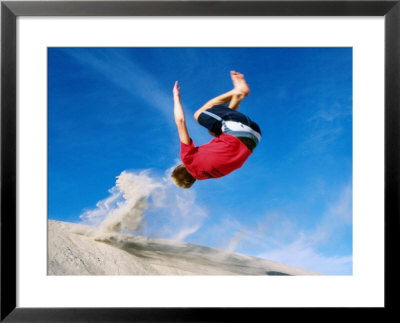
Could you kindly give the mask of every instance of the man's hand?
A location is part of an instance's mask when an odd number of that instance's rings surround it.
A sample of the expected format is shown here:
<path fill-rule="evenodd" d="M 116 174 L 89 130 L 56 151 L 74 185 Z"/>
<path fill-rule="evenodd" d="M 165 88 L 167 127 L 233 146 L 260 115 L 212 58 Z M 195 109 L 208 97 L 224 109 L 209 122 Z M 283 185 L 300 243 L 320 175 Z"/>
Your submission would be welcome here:
<path fill-rule="evenodd" d="M 180 99 L 181 97 L 180 93 L 179 90 L 180 92 L 180 87 L 178 87 L 178 81 L 176 81 L 173 89 L 173 94 L 174 98 L 176 98 Z"/>

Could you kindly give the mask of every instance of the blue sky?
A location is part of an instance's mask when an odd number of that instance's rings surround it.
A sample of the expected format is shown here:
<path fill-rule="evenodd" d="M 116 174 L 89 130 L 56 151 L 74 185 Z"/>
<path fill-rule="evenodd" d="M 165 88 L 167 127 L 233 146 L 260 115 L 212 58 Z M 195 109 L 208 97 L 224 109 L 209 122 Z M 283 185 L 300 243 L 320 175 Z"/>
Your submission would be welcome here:
<path fill-rule="evenodd" d="M 48 204 L 48 219 L 79 222 L 114 193 L 109 190 L 116 186 L 116 178 L 124 171 L 144 177 L 163 184 L 163 202 L 157 204 L 157 194 L 149 196 L 149 206 L 146 210 L 146 234 L 156 237 L 171 238 L 261 257 L 333 275 L 352 275 L 352 48 L 48 48 Z M 260 125 L 263 135 L 260 145 L 242 168 L 223 178 L 196 182 L 189 192 L 164 183 L 171 168 L 179 162 L 179 139 L 173 119 L 172 86 L 179 81 L 189 132 L 196 145 L 204 144 L 213 138 L 192 117 L 194 112 L 209 99 L 231 89 L 230 69 L 243 72 L 252 92 L 241 104 L 240 110 Z"/>

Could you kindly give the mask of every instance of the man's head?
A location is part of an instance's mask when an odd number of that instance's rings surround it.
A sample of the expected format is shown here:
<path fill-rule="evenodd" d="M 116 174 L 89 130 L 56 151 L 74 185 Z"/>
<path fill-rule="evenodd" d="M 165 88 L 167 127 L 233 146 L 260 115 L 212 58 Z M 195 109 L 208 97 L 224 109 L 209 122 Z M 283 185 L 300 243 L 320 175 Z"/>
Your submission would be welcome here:
<path fill-rule="evenodd" d="M 171 177 L 174 183 L 178 186 L 185 189 L 189 188 L 193 185 L 196 180 L 188 171 L 185 166 L 182 164 L 178 166 L 177 166 L 172 173 Z"/>

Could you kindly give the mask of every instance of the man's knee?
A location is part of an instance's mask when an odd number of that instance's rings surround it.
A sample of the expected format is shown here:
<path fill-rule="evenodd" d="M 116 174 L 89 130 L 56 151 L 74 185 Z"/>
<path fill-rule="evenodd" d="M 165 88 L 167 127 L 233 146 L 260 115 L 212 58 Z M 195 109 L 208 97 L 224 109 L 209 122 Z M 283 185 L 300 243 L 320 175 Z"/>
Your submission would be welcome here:
<path fill-rule="evenodd" d="M 197 123 L 198 121 L 198 119 L 200 115 L 202 112 L 203 111 L 196 111 L 193 116 L 196 121 Z"/>
<path fill-rule="evenodd" d="M 205 105 L 196 111 L 193 116 L 196 121 L 198 122 L 199 117 L 203 111 L 204 111 L 212 107 L 213 106 L 208 104 L 206 105 Z"/>

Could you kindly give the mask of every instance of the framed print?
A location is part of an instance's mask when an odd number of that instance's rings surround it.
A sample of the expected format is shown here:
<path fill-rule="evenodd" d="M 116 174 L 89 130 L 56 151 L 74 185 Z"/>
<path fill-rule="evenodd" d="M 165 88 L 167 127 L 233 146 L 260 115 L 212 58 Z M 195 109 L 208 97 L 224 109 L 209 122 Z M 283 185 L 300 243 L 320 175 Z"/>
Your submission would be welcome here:
<path fill-rule="evenodd" d="M 396 1 L 265 1 L 3 1 L 1 7 L 1 159 L 1 320 L 7 322 L 31 321 L 77 322 L 92 321 L 235 321 L 281 309 L 376 308 L 378 314 L 394 309 L 393 292 L 399 281 L 393 273 L 398 252 L 399 102 L 399 25 L 400 3 Z M 206 150 L 206 158 L 197 157 L 210 143 L 224 149 L 224 162 L 214 150 Z"/>

